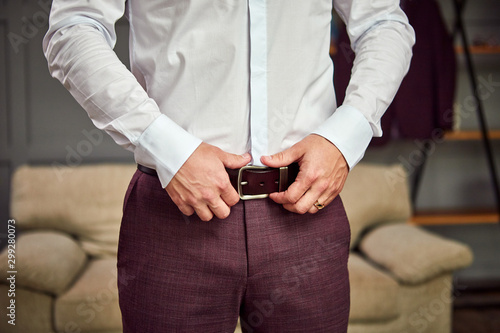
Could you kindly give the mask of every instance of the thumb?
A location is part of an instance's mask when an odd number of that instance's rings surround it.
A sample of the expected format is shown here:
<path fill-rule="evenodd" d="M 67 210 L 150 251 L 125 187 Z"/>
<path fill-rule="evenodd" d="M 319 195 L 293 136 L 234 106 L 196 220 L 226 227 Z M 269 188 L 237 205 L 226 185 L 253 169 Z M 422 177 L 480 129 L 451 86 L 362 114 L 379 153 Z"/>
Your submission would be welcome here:
<path fill-rule="evenodd" d="M 225 152 L 222 152 L 221 156 L 220 154 L 220 159 L 226 168 L 233 169 L 237 169 L 242 167 L 248 164 L 251 160 L 251 156 L 248 152 L 242 155 L 238 155 Z"/>
<path fill-rule="evenodd" d="M 276 168 L 280 167 L 287 166 L 296 161 L 300 158 L 297 150 L 294 145 L 292 147 L 285 150 L 276 154 L 268 156 L 261 156 L 261 162 L 265 165 Z"/>

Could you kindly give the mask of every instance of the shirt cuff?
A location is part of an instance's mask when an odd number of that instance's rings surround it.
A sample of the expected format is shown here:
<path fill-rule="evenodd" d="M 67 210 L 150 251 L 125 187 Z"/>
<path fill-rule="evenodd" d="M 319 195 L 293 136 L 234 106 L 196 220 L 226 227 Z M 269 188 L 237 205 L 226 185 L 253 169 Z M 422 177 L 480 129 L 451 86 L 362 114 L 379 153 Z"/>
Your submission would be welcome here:
<path fill-rule="evenodd" d="M 351 169 L 361 160 L 373 136 L 373 131 L 368 121 L 360 111 L 353 107 L 346 105 L 342 105 L 313 133 L 321 136 L 327 139 L 337 147 L 343 155 Z"/>
<path fill-rule="evenodd" d="M 163 188 L 167 186 L 171 180 L 186 161 L 203 141 L 189 133 L 165 115 L 162 114 L 152 122 L 139 138 L 136 148 L 134 152 L 136 162 L 142 165 L 155 169 L 157 173 Z"/>

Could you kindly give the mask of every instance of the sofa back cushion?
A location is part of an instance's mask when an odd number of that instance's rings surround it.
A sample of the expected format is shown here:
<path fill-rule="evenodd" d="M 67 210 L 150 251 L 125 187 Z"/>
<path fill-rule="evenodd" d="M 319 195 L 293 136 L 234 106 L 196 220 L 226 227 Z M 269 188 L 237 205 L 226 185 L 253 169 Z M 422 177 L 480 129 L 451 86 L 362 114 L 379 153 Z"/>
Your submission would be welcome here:
<path fill-rule="evenodd" d="M 75 236 L 80 242 L 84 250 L 92 256 L 103 257 L 116 255 L 119 230 L 122 214 L 123 199 L 128 185 L 136 167 L 132 164 L 105 164 L 103 165 L 85 165 L 77 167 L 23 166 L 15 171 L 12 182 L 11 203 L 11 213 L 20 228 L 25 230 L 38 229 L 52 229 L 68 233 Z"/>
<path fill-rule="evenodd" d="M 119 230 L 124 196 L 130 180 L 136 168 L 134 164 L 102 164 L 74 167 L 23 166 L 16 170 L 12 181 L 11 212 L 21 229 L 53 229 L 75 235 L 88 254 L 99 257 L 116 256 Z M 406 175 L 403 167 L 398 165 L 388 166 L 365 164 L 361 163 L 352 170 L 341 193 L 351 227 L 351 247 L 356 245 L 363 230 L 375 224 L 405 220 L 411 215 Z"/>
<path fill-rule="evenodd" d="M 362 231 L 371 226 L 382 223 L 407 221 L 411 214 L 411 207 L 407 182 L 407 176 L 404 168 L 400 165 L 393 165 L 389 166 L 364 163 L 360 163 L 351 170 L 344 187 L 340 195 L 343 201 L 350 224 L 351 228 L 351 247 L 357 246 Z"/>
<path fill-rule="evenodd" d="M 16 241 L 16 268 L 20 274 L 15 278 L 16 286 L 51 294 L 56 296 L 61 294 L 67 290 L 85 267 L 87 263 L 87 258 L 86 254 L 78 243 L 70 236 L 66 233 L 55 232 L 51 231 L 41 230 L 39 231 L 25 232 L 21 233 Z M 5 249 L 0 255 L 0 277 L 1 281 L 5 281 L 10 276 L 8 266 L 8 251 Z"/>

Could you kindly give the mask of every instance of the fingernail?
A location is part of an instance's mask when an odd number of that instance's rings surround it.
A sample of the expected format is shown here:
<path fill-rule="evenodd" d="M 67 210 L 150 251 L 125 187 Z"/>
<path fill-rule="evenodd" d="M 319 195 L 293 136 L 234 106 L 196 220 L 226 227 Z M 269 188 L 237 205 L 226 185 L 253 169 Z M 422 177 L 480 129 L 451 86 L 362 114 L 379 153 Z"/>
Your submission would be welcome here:
<path fill-rule="evenodd" d="M 250 157 L 250 154 L 248 153 L 246 153 L 242 155 L 241 154 L 242 158 L 246 159 Z"/>
<path fill-rule="evenodd" d="M 265 155 L 267 156 L 262 156 L 265 158 L 269 160 L 272 160 L 273 158 L 273 156 L 271 155 Z"/>

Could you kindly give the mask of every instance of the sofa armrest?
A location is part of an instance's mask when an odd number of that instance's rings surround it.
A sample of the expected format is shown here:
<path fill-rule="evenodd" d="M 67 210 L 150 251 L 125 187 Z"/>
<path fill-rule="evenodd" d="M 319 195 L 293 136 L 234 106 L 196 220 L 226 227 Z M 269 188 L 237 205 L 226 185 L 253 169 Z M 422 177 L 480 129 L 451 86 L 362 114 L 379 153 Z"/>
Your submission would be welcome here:
<path fill-rule="evenodd" d="M 58 295 L 65 291 L 81 271 L 87 262 L 87 256 L 76 241 L 68 235 L 59 232 L 47 231 L 34 231 L 20 234 L 15 245 L 15 252 L 16 284 L 17 286 L 48 293 Z M 7 263 L 8 249 L 6 248 L 0 255 L 0 277 L 1 281 L 6 281 L 7 272 L 12 269 L 7 269 Z"/>
<path fill-rule="evenodd" d="M 469 247 L 456 241 L 443 238 L 426 231 L 416 226 L 400 223 L 401 224 L 384 225 L 376 228 L 369 232 L 360 242 L 360 249 L 364 255 L 393 274 L 401 283 L 410 284 L 418 284 L 446 272 L 451 272 L 458 269 L 466 267 L 472 263 L 473 255 Z"/>

